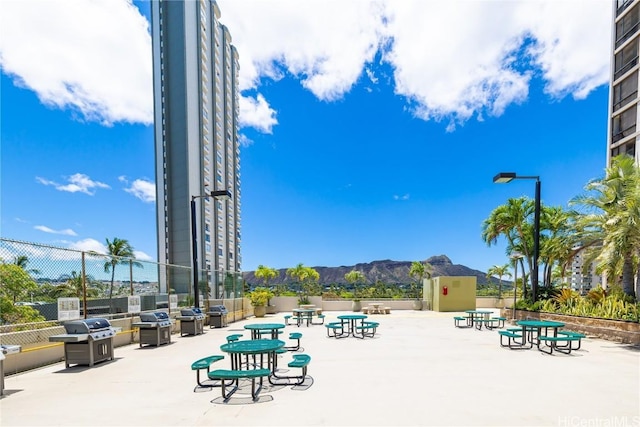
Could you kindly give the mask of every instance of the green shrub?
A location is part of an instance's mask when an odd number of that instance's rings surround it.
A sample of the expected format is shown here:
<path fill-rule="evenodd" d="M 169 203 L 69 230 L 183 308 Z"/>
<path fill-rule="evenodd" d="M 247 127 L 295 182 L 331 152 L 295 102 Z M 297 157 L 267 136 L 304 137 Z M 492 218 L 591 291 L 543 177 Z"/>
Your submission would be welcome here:
<path fill-rule="evenodd" d="M 273 292 L 267 288 L 263 287 L 257 287 L 249 294 L 249 298 L 253 306 L 266 306 L 271 298 L 274 296 Z"/>

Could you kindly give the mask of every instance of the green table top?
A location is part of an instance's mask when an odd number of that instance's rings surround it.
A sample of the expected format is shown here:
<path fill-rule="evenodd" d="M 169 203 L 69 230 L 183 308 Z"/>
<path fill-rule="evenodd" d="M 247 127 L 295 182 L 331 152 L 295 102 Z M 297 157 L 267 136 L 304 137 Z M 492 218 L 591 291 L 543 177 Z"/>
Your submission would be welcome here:
<path fill-rule="evenodd" d="M 259 339 L 255 340 L 243 340 L 225 344 L 220 346 L 221 351 L 228 353 L 257 354 L 272 352 L 284 346 L 285 342 L 280 340 L 266 339 Z"/>
<path fill-rule="evenodd" d="M 245 329 L 250 330 L 267 330 L 282 329 L 286 328 L 284 324 L 274 323 L 258 323 L 254 324 L 248 324 L 244 326 Z"/>
<path fill-rule="evenodd" d="M 541 327 L 539 328 L 546 327 L 551 327 L 558 328 L 563 327 L 566 325 L 564 323 L 552 321 L 536 320 L 522 320 L 517 322 L 517 325 L 523 326 L 536 327 L 536 328 Z"/>
<path fill-rule="evenodd" d="M 353 314 L 355 315 L 341 315 L 337 316 L 338 319 L 343 320 L 357 320 L 369 318 L 368 317 L 367 315 L 357 315 Z"/>

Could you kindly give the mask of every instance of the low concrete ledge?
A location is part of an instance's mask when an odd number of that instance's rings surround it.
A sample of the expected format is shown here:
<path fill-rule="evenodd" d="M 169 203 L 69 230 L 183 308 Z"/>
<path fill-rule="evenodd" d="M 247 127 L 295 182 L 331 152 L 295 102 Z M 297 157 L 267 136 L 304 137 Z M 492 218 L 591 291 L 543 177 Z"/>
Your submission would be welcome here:
<path fill-rule="evenodd" d="M 640 345 L 640 323 L 628 321 L 564 315 L 555 313 L 535 312 L 520 310 L 516 310 L 516 320 L 522 320 L 527 319 L 557 321 L 566 324 L 565 328 L 574 331 L 584 333 L 589 336 L 594 336 L 600 338 L 625 344 Z M 513 312 L 511 309 L 503 309 L 501 315 L 511 320 Z"/>

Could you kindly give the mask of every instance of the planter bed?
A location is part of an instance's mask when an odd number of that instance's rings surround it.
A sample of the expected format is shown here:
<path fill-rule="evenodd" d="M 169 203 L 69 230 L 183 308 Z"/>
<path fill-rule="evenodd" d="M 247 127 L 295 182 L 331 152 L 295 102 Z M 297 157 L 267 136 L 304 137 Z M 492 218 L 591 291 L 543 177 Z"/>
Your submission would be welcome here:
<path fill-rule="evenodd" d="M 516 310 L 516 320 L 528 319 L 557 321 L 564 323 L 567 330 L 584 333 L 586 335 L 627 344 L 640 345 L 640 323 L 629 321 L 606 319 L 576 316 L 553 313 L 525 311 L 523 310 Z M 513 312 L 511 309 L 503 309 L 501 315 L 510 319 Z"/>

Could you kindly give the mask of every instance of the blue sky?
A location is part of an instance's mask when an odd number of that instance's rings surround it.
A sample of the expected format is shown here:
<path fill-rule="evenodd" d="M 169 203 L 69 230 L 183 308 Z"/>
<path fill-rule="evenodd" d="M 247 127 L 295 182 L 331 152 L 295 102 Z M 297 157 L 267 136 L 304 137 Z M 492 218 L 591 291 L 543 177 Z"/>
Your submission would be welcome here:
<path fill-rule="evenodd" d="M 454 262 L 484 271 L 492 265 L 507 263 L 503 241 L 490 248 L 480 238 L 482 220 L 510 197 L 533 196 L 535 182 L 522 180 L 505 185 L 492 184 L 493 175 L 504 170 L 541 177 L 543 204 L 563 205 L 580 193 L 589 179 L 602 176 L 606 159 L 607 114 L 611 5 L 607 1 L 459 2 L 324 2 L 220 0 L 221 20 L 229 28 L 241 60 L 241 104 L 242 242 L 243 270 L 254 270 L 259 263 L 285 269 L 301 262 L 310 266 L 339 266 L 384 259 L 411 261 L 445 253 Z M 142 260 L 156 260 L 156 238 L 149 3 L 114 0 L 29 2 L 10 0 L 0 3 L 1 129 L 1 237 L 100 252 L 107 238 L 126 238 Z"/>

